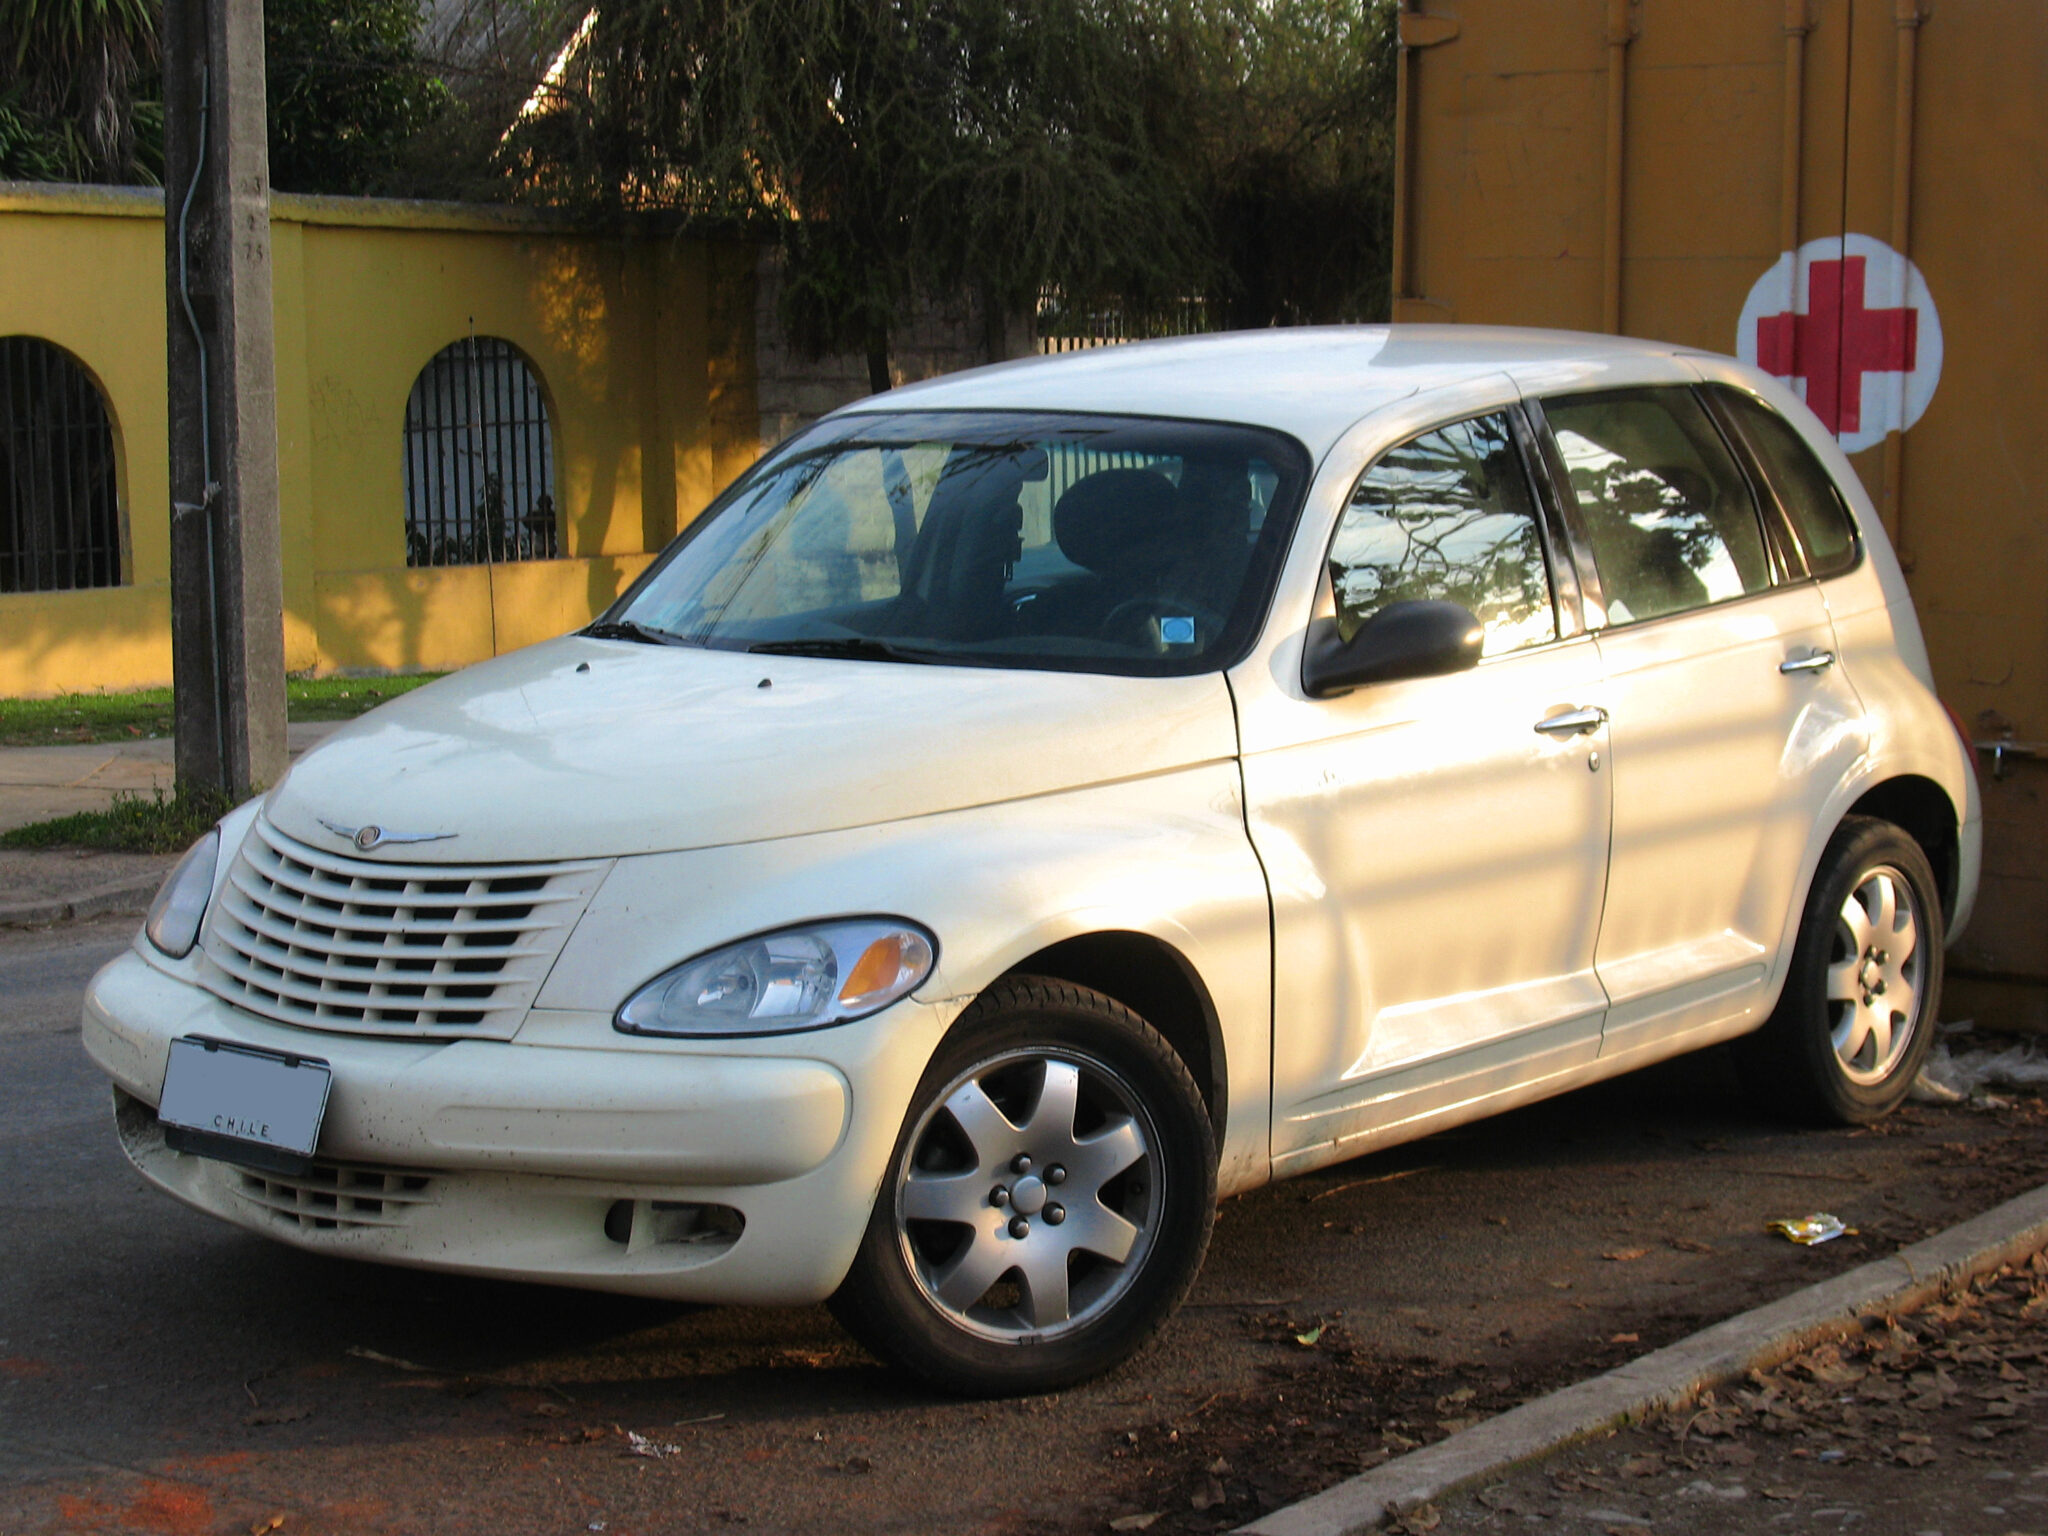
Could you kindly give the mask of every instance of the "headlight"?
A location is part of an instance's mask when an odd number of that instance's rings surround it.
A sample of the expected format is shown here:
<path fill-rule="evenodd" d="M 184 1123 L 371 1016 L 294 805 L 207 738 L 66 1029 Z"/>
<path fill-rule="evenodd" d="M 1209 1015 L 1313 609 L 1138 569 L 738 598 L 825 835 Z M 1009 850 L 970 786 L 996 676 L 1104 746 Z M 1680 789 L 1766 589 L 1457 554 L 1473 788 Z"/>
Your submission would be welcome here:
<path fill-rule="evenodd" d="M 173 959 L 185 957 L 195 944 L 214 884 L 220 845 L 218 829 L 209 831 L 187 852 L 167 878 L 149 908 L 143 931 L 158 950 Z"/>
<path fill-rule="evenodd" d="M 620 1008 L 613 1022 L 621 1032 L 678 1036 L 752 1036 L 803 1031 L 846 1022 L 878 1011 L 911 992 L 932 971 L 936 943 L 926 930 L 896 918 L 865 918 L 816 923 L 744 940 L 690 960 L 652 979 Z"/>

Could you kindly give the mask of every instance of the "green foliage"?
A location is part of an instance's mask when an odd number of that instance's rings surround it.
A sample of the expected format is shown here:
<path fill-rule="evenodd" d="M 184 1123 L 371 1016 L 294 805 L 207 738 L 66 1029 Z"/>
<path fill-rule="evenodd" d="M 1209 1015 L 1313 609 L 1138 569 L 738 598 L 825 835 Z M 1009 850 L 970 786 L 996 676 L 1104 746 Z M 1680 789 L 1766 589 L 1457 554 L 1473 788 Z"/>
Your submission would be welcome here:
<path fill-rule="evenodd" d="M 0 178 L 156 183 L 162 168 L 161 114 L 154 107 L 159 7 L 153 0 L 0 0 L 0 87 Z"/>
<path fill-rule="evenodd" d="M 1214 240 L 1214 297 L 1226 328 L 1386 319 L 1390 300 L 1392 183 L 1397 7 L 1393 0 L 1174 0 L 1161 22 L 1179 75 L 1169 89 L 1178 105 L 1169 119 L 1183 128 L 1176 149 L 1188 169 Z"/>
<path fill-rule="evenodd" d="M 0 848 L 20 849 L 75 848 L 165 854 L 182 852 L 234 806 L 231 798 L 216 789 L 183 785 L 169 797 L 159 790 L 149 798 L 117 791 L 108 810 L 76 813 L 0 832 Z"/>
<path fill-rule="evenodd" d="M 271 181 L 280 190 L 349 195 L 384 192 L 407 143 L 448 109 L 450 89 L 418 54 L 416 40 L 422 10 L 417 0 L 265 0 L 267 98 Z"/>

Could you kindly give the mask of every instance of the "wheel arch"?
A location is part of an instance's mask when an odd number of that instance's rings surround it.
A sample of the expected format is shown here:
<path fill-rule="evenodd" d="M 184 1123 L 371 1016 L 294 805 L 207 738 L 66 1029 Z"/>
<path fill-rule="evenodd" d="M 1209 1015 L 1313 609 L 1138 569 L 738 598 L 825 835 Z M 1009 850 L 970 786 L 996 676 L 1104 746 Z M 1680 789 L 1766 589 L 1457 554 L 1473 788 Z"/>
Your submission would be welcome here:
<path fill-rule="evenodd" d="M 1228 1101 L 1227 1058 L 1218 1011 L 1199 973 L 1176 948 L 1155 936 L 1126 929 L 1083 933 L 1049 944 L 1016 962 L 1003 974 L 1044 976 L 1084 986 L 1124 1004 L 1160 1033 L 1180 1056 L 1202 1094 L 1219 1148 L 1224 1142 Z"/>
<path fill-rule="evenodd" d="M 1953 919 L 1957 910 L 1961 873 L 1958 812 L 1946 791 L 1933 780 L 1917 774 L 1901 774 L 1865 789 L 1845 814 L 1874 817 L 1897 825 L 1919 844 L 1935 874 L 1945 918 Z"/>

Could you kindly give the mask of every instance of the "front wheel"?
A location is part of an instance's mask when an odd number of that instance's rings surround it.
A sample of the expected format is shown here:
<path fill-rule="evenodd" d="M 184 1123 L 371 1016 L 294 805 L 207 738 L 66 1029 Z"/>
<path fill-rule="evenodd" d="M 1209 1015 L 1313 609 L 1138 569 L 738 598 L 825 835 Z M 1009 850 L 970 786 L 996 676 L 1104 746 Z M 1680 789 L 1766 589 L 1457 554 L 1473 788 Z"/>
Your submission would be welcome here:
<path fill-rule="evenodd" d="M 1918 844 L 1896 825 L 1871 818 L 1847 817 L 1830 840 L 1815 876 L 1779 1004 L 1761 1031 L 1737 1043 L 1737 1061 L 1751 1086 L 1773 1106 L 1802 1118 L 1826 1123 L 1863 1124 L 1887 1114 L 1904 1099 L 1932 1043 L 1943 970 L 1943 913 L 1932 869 Z"/>
<path fill-rule="evenodd" d="M 1129 1010 L 1090 989 L 1028 976 L 998 982 L 960 1017 L 920 1083 L 851 1272 L 830 1305 L 841 1322 L 876 1353 L 950 1392 L 996 1396 L 1053 1390 L 1109 1369 L 1139 1349 L 1185 1296 L 1202 1261 L 1214 1219 L 1216 1155 L 1208 1115 L 1186 1066 L 1160 1035 Z"/>

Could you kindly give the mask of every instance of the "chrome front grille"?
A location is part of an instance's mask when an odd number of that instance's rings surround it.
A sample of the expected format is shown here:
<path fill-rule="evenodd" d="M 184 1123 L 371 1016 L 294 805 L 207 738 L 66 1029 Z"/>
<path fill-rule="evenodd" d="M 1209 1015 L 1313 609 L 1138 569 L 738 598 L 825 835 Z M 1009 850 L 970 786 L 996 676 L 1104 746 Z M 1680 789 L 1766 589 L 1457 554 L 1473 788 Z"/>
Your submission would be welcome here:
<path fill-rule="evenodd" d="M 301 844 L 259 818 L 239 851 L 208 920 L 200 978 L 217 997 L 266 1018 L 319 1031 L 446 1038 L 510 1038 L 609 864 L 605 861 L 519 865 L 415 865 L 352 858 Z"/>
<path fill-rule="evenodd" d="M 232 1188 L 239 1197 L 259 1207 L 274 1223 L 301 1230 L 341 1230 L 401 1225 L 417 1207 L 435 1201 L 434 1180 L 430 1174 L 397 1170 L 316 1163 L 302 1175 L 285 1175 L 234 1168 Z"/>

